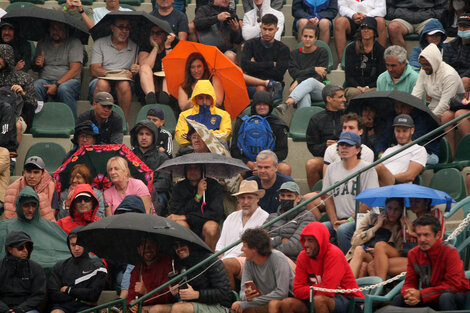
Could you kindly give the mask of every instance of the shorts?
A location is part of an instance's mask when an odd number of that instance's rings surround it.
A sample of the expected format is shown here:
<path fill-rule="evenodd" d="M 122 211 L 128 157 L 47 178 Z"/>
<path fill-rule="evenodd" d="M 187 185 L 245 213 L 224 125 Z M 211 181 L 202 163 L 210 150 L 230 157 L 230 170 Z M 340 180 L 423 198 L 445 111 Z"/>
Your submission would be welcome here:
<path fill-rule="evenodd" d="M 333 312 L 334 313 L 339 313 L 348 312 L 348 310 L 351 299 L 350 297 L 347 297 L 340 294 L 335 294 L 334 298 L 333 299 L 335 303 L 335 308 Z M 308 299 L 303 300 L 303 301 L 307 308 L 310 313 L 311 302 Z M 356 304 L 354 310 L 355 313 L 362 312 L 362 311 L 358 304 Z"/>
<path fill-rule="evenodd" d="M 227 308 L 219 304 L 209 304 L 194 302 L 192 302 L 194 313 L 225 313 L 229 310 Z"/>
<path fill-rule="evenodd" d="M 244 267 L 244 265 L 246 258 L 244 257 L 235 257 L 240 264 L 240 272 L 238 276 L 237 275 L 237 279 L 241 280 Z"/>
<path fill-rule="evenodd" d="M 22 130 L 22 134 L 24 134 L 27 128 L 27 125 L 22 116 L 20 116 L 17 121 L 21 123 Z"/>
<path fill-rule="evenodd" d="M 51 311 L 58 309 L 63 311 L 66 313 L 74 313 L 86 310 L 95 306 L 79 302 L 64 302 L 66 303 L 62 303 L 54 304 Z"/>
<path fill-rule="evenodd" d="M 351 31 L 347 38 L 351 39 L 354 36 L 359 29 L 360 28 L 360 24 L 356 24 L 351 18 L 345 16 L 345 18 L 347 18 L 349 22 Z"/>
<path fill-rule="evenodd" d="M 420 23 L 414 24 L 412 24 L 402 19 L 398 18 L 391 21 L 389 21 L 389 23 L 395 21 L 401 23 L 407 30 L 409 35 L 410 34 L 415 33 L 420 34 L 424 28 L 424 27 L 428 22 L 432 20 L 432 18 L 426 20 Z"/>

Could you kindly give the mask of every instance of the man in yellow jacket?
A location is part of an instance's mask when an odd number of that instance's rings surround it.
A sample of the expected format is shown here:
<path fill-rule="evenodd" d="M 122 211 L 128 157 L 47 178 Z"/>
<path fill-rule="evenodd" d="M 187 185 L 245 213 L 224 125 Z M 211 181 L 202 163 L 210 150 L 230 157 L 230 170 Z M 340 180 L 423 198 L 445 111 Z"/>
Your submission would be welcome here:
<path fill-rule="evenodd" d="M 175 132 L 175 136 L 176 140 L 181 147 L 189 144 L 187 136 L 189 126 L 186 119 L 194 120 L 204 125 L 218 138 L 227 141 L 229 140 L 232 132 L 231 125 L 231 119 L 229 113 L 216 107 L 215 105 L 216 99 L 214 88 L 209 80 L 199 80 L 195 86 L 192 95 L 191 100 L 193 107 L 182 112 L 179 116 Z"/>

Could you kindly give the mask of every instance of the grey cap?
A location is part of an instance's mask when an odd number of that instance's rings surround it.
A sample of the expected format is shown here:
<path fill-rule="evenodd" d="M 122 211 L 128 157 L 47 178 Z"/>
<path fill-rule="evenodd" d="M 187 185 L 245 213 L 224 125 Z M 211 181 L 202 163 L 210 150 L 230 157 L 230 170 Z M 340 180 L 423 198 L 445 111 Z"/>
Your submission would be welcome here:
<path fill-rule="evenodd" d="M 407 114 L 401 114 L 397 116 L 396 116 L 393 121 L 393 127 L 398 126 L 403 126 L 411 128 L 415 127 L 414 126 L 414 122 L 411 116 Z"/>
<path fill-rule="evenodd" d="M 98 92 L 95 96 L 93 101 L 102 105 L 113 105 L 114 103 L 114 99 L 112 95 L 110 93 L 106 92 Z"/>
<path fill-rule="evenodd" d="M 296 194 L 300 194 L 300 189 L 298 185 L 294 182 L 293 181 L 289 181 L 282 184 L 281 187 L 277 190 L 280 191 L 285 190 L 296 193 Z"/>
<path fill-rule="evenodd" d="M 34 165 L 40 169 L 42 169 L 41 170 L 45 168 L 45 164 L 42 158 L 38 156 L 31 156 L 25 161 L 24 166 L 30 165 L 30 164 Z"/>

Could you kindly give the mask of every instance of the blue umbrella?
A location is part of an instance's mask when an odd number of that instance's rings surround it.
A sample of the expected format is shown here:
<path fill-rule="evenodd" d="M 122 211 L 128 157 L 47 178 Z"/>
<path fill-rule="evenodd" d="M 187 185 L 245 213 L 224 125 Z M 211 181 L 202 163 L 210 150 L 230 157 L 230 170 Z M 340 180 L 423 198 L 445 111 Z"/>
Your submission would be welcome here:
<path fill-rule="evenodd" d="M 364 203 L 372 207 L 378 206 L 383 208 L 385 205 L 385 200 L 388 198 L 405 198 L 405 206 L 410 207 L 409 198 L 423 198 L 432 199 L 431 205 L 433 206 L 439 204 L 446 204 L 446 211 L 450 210 L 451 203 L 455 203 L 455 200 L 445 192 L 423 186 L 412 184 L 400 184 L 370 189 L 365 190 L 355 197 L 355 199 Z"/>

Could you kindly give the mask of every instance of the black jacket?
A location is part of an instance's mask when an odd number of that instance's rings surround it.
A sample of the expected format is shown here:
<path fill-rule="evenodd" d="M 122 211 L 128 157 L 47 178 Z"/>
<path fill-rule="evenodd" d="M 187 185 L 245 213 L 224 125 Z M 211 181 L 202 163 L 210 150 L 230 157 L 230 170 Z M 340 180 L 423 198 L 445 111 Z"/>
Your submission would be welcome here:
<path fill-rule="evenodd" d="M 384 56 L 384 48 L 376 41 L 375 41 L 371 52 L 366 54 L 356 54 L 356 43 L 347 46 L 345 59 L 346 67 L 345 69 L 346 81 L 345 87 L 355 87 L 359 86 L 363 87 L 367 86 L 371 88 L 375 88 L 377 79 L 380 74 L 386 71 Z M 362 67 L 364 63 L 366 67 Z"/>
<path fill-rule="evenodd" d="M 123 140 L 122 118 L 118 114 L 113 111 L 111 115 L 103 124 L 99 124 L 92 109 L 81 114 L 78 118 L 76 122 L 77 125 L 89 119 L 99 130 L 100 138 L 100 142 L 96 144 L 122 144 Z"/>
<path fill-rule="evenodd" d="M 203 224 L 210 220 L 220 223 L 224 215 L 223 196 L 223 187 L 215 180 L 207 177 L 207 188 L 205 194 L 206 205 L 201 209 L 202 202 L 197 202 L 194 198 L 197 192 L 197 186 L 192 186 L 189 181 L 190 180 L 185 179 L 174 186 L 169 204 L 169 214 L 185 215 L 187 223 L 190 225 L 191 230 L 201 236 Z"/>
<path fill-rule="evenodd" d="M 470 77 L 470 66 L 469 62 L 470 58 L 470 44 L 463 45 L 461 37 L 458 37 L 453 40 L 445 45 L 443 52 L 443 61 L 451 66 L 459 73 L 460 77 Z"/>
<path fill-rule="evenodd" d="M 312 155 L 318 157 L 323 157 L 326 149 L 327 148 L 326 143 L 327 140 L 338 140 L 342 129 L 341 118 L 343 111 L 334 111 L 324 110 L 312 116 L 310 120 L 307 128 L 306 135 L 307 146 Z"/>
<path fill-rule="evenodd" d="M 412 24 L 417 24 L 422 22 L 430 18 L 434 18 L 439 19 L 446 8 L 448 1 L 446 0 L 386 0 L 387 13 L 386 18 L 388 20 L 392 20 L 398 18 L 400 18 Z"/>
<path fill-rule="evenodd" d="M 57 262 L 53 268 L 47 285 L 48 295 L 52 303 L 73 303 L 83 301 L 92 303 L 96 302 L 105 286 L 107 271 L 101 260 L 89 257 L 88 251 L 85 250 L 81 256 L 76 258 L 73 256 L 65 260 Z M 69 235 L 67 239 L 67 244 L 70 249 L 69 240 L 71 234 L 76 234 L 77 229 L 83 227 L 76 227 Z M 59 290 L 64 286 L 69 286 L 65 293 Z"/>
<path fill-rule="evenodd" d="M 265 47 L 261 38 L 254 38 L 245 42 L 245 43 L 242 53 L 241 62 L 241 66 L 244 72 L 261 79 L 271 79 L 283 83 L 284 75 L 288 67 L 290 54 L 289 48 L 282 42 L 275 40 L 271 47 Z M 254 63 L 250 60 L 254 58 Z M 277 62 L 275 67 L 273 62 Z"/>
<path fill-rule="evenodd" d="M 200 273 L 208 268 L 203 274 L 192 280 L 189 283 L 194 290 L 200 292 L 200 297 L 195 302 L 210 304 L 218 304 L 230 308 L 233 300 L 230 284 L 223 263 L 220 259 L 216 259 L 205 265 L 191 274 L 187 275 L 188 280 L 200 274 Z M 180 260 L 177 257 L 177 265 L 179 272 L 183 269 L 188 269 L 210 256 L 212 254 L 205 252 L 203 253 L 198 250 L 190 248 L 190 255 L 186 259 Z"/>
<path fill-rule="evenodd" d="M 164 162 L 169 159 L 168 155 L 160 151 L 157 145 L 159 141 L 159 134 L 157 128 L 154 123 L 149 120 L 142 120 L 135 125 L 130 132 L 131 145 L 133 148 L 133 152 L 149 167 L 154 171 L 153 181 L 154 185 L 154 189 L 158 192 L 163 192 L 169 194 L 171 187 L 171 175 L 167 173 L 159 172 L 156 171 L 160 165 Z M 151 130 L 153 134 L 153 147 L 144 153 L 139 149 L 138 144 L 137 135 L 138 131 L 137 130 L 142 127 L 145 127 Z"/>
<path fill-rule="evenodd" d="M 270 126 L 274 136 L 275 143 L 275 147 L 273 151 L 278 158 L 279 162 L 282 162 L 287 157 L 288 153 L 288 137 L 289 127 L 283 120 L 276 116 L 271 114 L 273 108 L 270 104 L 270 111 L 267 116 L 267 120 Z M 241 126 L 243 122 L 241 116 L 238 116 L 235 123 L 234 130 L 232 134 L 232 139 L 230 151 L 232 157 L 242 160 L 246 164 L 249 160 L 240 150 L 238 147 L 238 143 L 239 131 Z M 253 103 L 251 105 L 251 115 L 255 115 L 256 113 Z"/>
<path fill-rule="evenodd" d="M 299 83 L 307 79 L 312 77 L 321 82 L 324 80 L 315 70 L 315 67 L 323 67 L 328 68 L 329 59 L 328 52 L 325 48 L 317 46 L 314 52 L 306 54 L 302 52 L 303 47 L 297 48 L 290 52 L 290 57 L 288 70 L 291 77 Z"/>
<path fill-rule="evenodd" d="M 44 299 L 46 292 L 45 275 L 41 266 L 35 262 L 29 259 L 33 249 L 33 243 L 29 235 L 22 231 L 12 231 L 5 240 L 5 245 L 6 255 L 1 262 L 0 267 L 0 313 L 7 313 L 11 308 L 17 313 L 24 313 L 31 310 L 38 310 L 40 304 Z M 14 256 L 9 253 L 7 247 L 21 242 L 25 242 L 29 253 L 27 259 L 20 259 Z"/>

